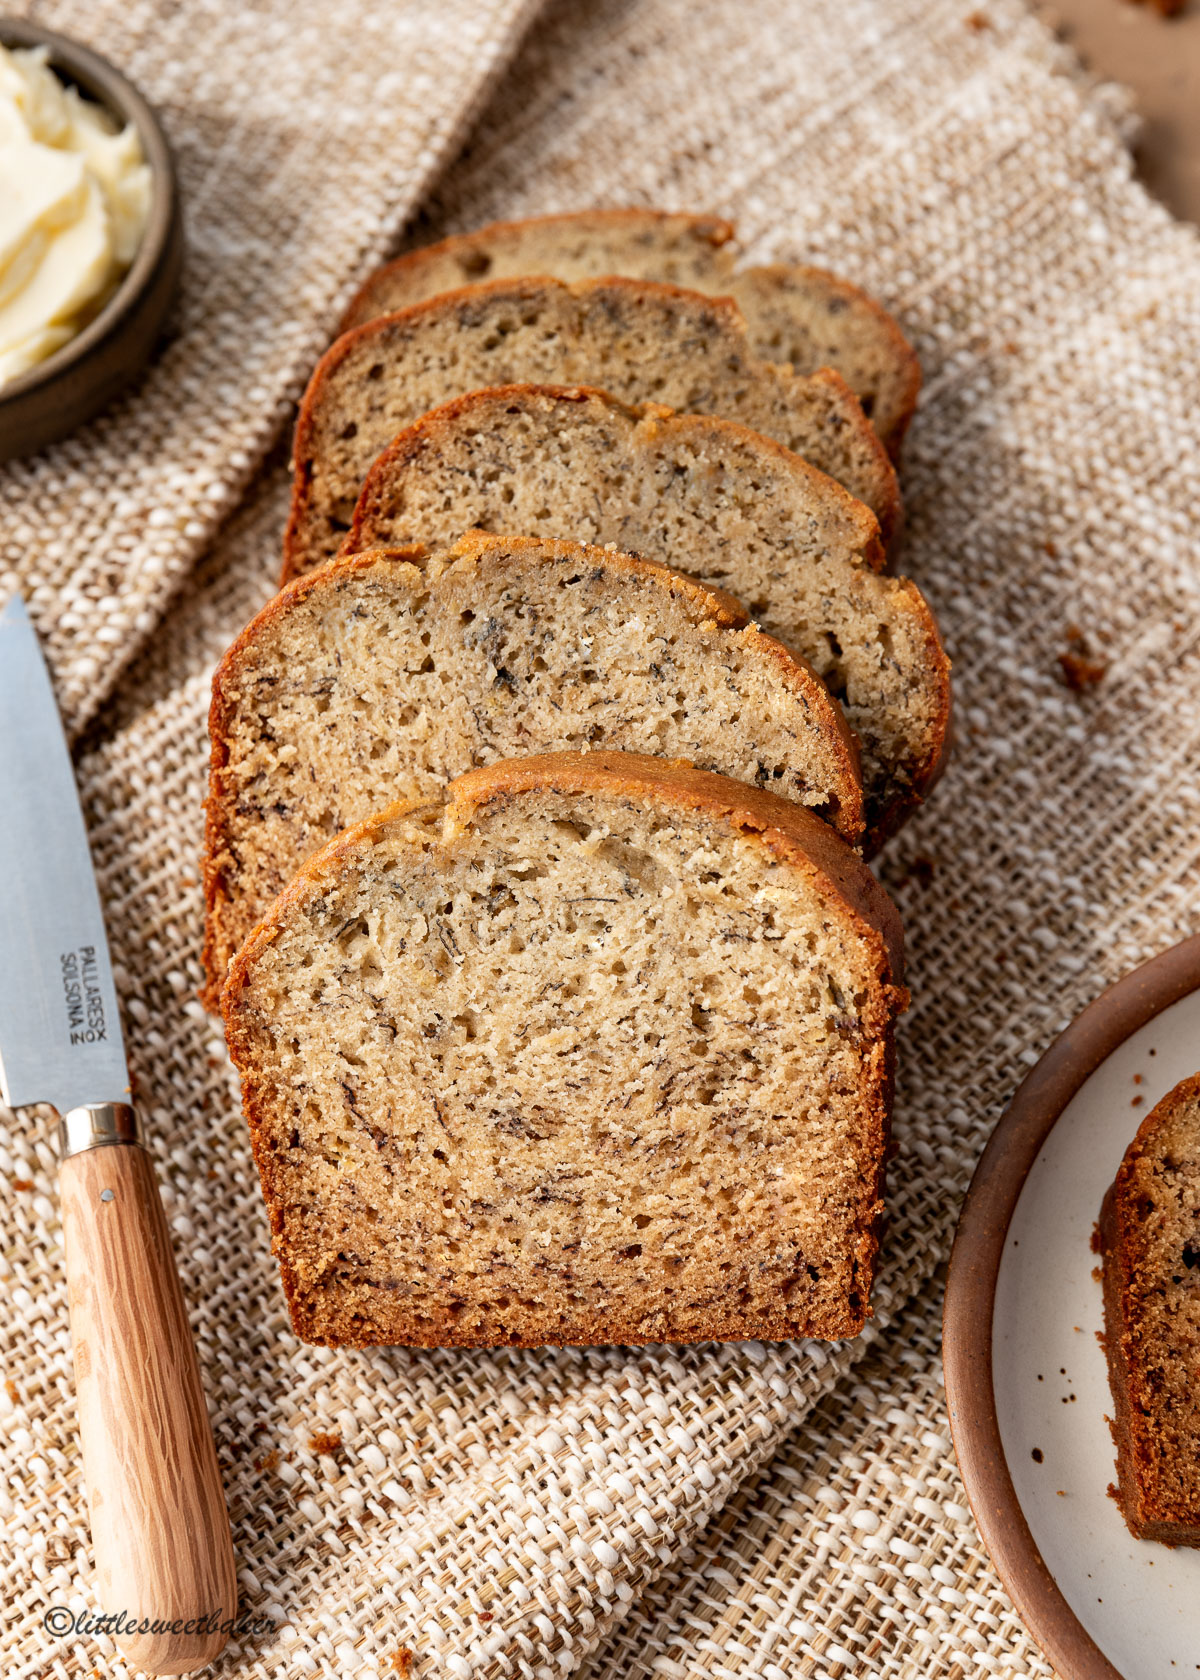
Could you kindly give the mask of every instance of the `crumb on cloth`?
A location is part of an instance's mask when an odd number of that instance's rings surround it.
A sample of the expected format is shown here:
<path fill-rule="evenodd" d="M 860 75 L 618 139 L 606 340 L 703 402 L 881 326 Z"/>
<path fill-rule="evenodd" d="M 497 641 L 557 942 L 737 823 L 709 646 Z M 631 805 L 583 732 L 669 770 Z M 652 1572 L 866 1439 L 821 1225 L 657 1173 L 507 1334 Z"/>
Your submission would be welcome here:
<path fill-rule="evenodd" d="M 1091 655 L 1083 632 L 1075 624 L 1069 624 L 1066 628 L 1067 649 L 1057 655 L 1060 671 L 1060 681 L 1073 692 L 1081 693 L 1101 682 L 1107 673 L 1107 663 L 1096 659 Z"/>

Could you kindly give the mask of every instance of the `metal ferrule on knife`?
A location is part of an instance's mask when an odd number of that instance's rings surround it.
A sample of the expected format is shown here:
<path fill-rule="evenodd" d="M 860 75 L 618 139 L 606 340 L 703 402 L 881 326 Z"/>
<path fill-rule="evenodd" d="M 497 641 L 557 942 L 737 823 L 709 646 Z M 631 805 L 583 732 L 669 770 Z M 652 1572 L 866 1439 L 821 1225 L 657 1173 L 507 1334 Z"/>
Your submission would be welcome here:
<path fill-rule="evenodd" d="M 12 1107 L 49 1103 L 59 1113 L 59 1183 L 67 1305 L 71 1322 L 82 1468 L 91 1521 L 97 1598 L 104 1613 L 122 1612 L 132 1625 L 116 1639 L 129 1666 L 154 1675 L 187 1673 L 212 1662 L 226 1642 L 238 1599 L 230 1527 L 192 1334 L 152 1160 L 141 1144 L 138 1118 L 132 1105 L 117 990 L 83 814 L 51 683 L 29 615 L 18 595 L 0 609 L 0 781 L 6 800 L 0 831 L 0 1098 Z"/>
<path fill-rule="evenodd" d="M 143 1144 L 140 1122 L 136 1110 L 128 1104 L 108 1102 L 75 1106 L 61 1116 L 58 1132 L 60 1154 L 64 1158 L 96 1148 L 113 1144 Z"/>

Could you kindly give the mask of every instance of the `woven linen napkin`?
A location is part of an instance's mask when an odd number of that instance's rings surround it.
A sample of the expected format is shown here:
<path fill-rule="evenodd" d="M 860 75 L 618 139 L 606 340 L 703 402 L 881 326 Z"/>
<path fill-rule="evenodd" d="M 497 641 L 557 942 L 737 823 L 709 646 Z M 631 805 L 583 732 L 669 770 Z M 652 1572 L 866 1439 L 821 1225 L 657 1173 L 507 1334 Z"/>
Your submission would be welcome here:
<path fill-rule="evenodd" d="M 82 431 L 37 457 L 0 467 L 0 599 L 22 588 L 50 659 L 68 729 L 85 725 L 242 492 L 279 432 L 355 285 L 378 260 L 457 141 L 536 8 L 537 0 L 407 0 L 403 6 L 376 6 L 365 0 L 186 0 L 44 0 L 20 9 L 33 21 L 91 45 L 117 62 L 158 109 L 176 156 L 185 216 L 185 281 L 168 343 L 138 386 Z"/>
<path fill-rule="evenodd" d="M 273 459 L 105 710 L 80 766 L 143 1101 L 193 1314 L 229 1493 L 244 1607 L 276 1626 L 231 1648 L 217 1672 L 247 1677 L 304 1675 L 595 1676 L 902 1677 L 1046 1674 L 978 1545 L 953 1466 L 937 1372 L 937 1270 L 977 1152 L 1021 1074 L 1073 1012 L 1130 965 L 1193 930 L 1200 873 L 1200 591 L 1197 550 L 1200 419 L 1190 395 L 1200 357 L 1200 249 L 1132 183 L 1116 99 L 1088 90 L 1051 38 L 1014 0 L 972 6 L 947 0 L 575 0 L 545 7 L 466 150 L 425 204 L 422 236 L 504 215 L 599 203 L 668 203 L 736 215 L 755 257 L 814 256 L 860 280 L 896 310 L 918 346 L 927 380 L 904 465 L 909 531 L 903 564 L 931 595 L 955 662 L 959 747 L 946 781 L 882 864 L 906 918 L 914 1002 L 903 1026 L 889 1233 L 874 1325 L 854 1344 L 478 1352 L 310 1350 L 290 1336 L 220 1030 L 196 1003 L 201 907 L 198 873 L 208 677 L 219 650 L 272 587 L 287 487 L 283 461 Z M 105 1641 L 51 1639 L 41 1624 L 47 1607 L 90 1603 L 51 1154 L 41 1127 L 14 1116 L 0 1165 L 18 1183 L 5 1214 L 5 1519 L 16 1555 L 4 1568 L 6 1674 L 121 1673 Z"/>
<path fill-rule="evenodd" d="M 951 1452 L 940 1365 L 941 1288 L 929 1288 L 845 1382 L 823 1399 L 762 1472 L 742 1485 L 699 1539 L 632 1609 L 613 1638 L 584 1670 L 587 1680 L 673 1680 L 700 1675 L 788 1680 L 795 1676 L 877 1676 L 958 1680 L 985 1674 L 1051 1680 L 1053 1673 L 1000 1589 L 971 1517 Z"/>

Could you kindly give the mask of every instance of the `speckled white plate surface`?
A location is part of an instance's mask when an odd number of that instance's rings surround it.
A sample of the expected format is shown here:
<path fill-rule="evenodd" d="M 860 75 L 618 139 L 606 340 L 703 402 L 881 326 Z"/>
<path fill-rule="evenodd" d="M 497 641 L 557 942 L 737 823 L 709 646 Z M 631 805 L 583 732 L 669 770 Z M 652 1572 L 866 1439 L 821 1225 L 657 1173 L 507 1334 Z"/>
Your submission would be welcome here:
<path fill-rule="evenodd" d="M 1200 1551 L 1133 1540 L 1106 1488 L 1115 1480 L 1115 1454 L 1106 1418 L 1113 1410 L 1099 1333 L 1103 1326 L 1102 1295 L 1091 1241 L 1102 1198 L 1141 1120 L 1176 1083 L 1200 1067 L 1200 942 L 1193 940 L 1127 978 L 1084 1013 L 1023 1084 L 981 1164 L 961 1219 L 947 1296 L 946 1365 L 956 1446 L 979 1527 L 1019 1609 L 1065 1680 L 1175 1680 L 1200 1673 Z"/>
<path fill-rule="evenodd" d="M 1141 1119 L 1176 1083 L 1200 1069 L 1200 992 L 1194 992 L 1147 1023 L 1102 1063 L 1059 1117 L 1025 1181 L 1010 1227 L 997 1282 L 993 1326 L 993 1383 L 1002 1442 L 1018 1500 L 1047 1567 L 1087 1632 L 1126 1680 L 1179 1680 L 1180 1674 L 1200 1674 L 1200 1551 L 1133 1540 L 1106 1488 L 1115 1478 L 1113 1442 L 1105 1419 L 1112 1411 L 1105 1357 L 1096 1335 L 1103 1325 L 1101 1292 L 1090 1242 L 1102 1198 Z"/>

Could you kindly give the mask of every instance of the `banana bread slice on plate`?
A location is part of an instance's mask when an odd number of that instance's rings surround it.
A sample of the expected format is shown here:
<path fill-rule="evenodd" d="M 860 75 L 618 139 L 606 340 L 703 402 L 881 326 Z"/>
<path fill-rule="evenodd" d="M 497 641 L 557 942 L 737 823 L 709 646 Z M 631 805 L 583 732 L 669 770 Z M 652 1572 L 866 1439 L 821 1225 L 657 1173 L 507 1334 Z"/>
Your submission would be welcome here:
<path fill-rule="evenodd" d="M 846 380 L 895 459 L 916 403 L 921 379 L 917 357 L 894 319 L 862 290 L 818 267 L 784 264 L 739 268 L 734 226 L 716 217 L 640 209 L 593 210 L 494 224 L 414 250 L 375 271 L 358 293 L 344 319 L 343 331 L 466 284 L 525 275 L 549 275 L 567 282 L 615 274 L 669 283 L 704 293 L 732 296 L 743 312 L 755 353 L 767 360 L 788 362 L 801 374 L 832 366 Z"/>
<path fill-rule="evenodd" d="M 398 436 L 367 473 L 343 551 L 413 542 L 446 544 L 469 528 L 594 541 L 679 566 L 745 601 L 758 624 L 807 659 L 836 694 L 861 745 L 869 856 L 933 787 L 947 752 L 950 711 L 949 666 L 932 613 L 915 583 L 878 573 L 884 559 L 873 514 L 832 480 L 780 445 L 732 421 L 675 414 L 663 407 L 633 408 L 596 389 L 514 386 L 472 393 L 433 411 Z"/>
<path fill-rule="evenodd" d="M 604 745 L 672 756 L 767 786 L 816 810 L 855 843 L 863 830 L 857 750 L 836 702 L 808 665 L 756 628 L 734 598 L 662 566 L 586 545 L 474 534 L 440 555 L 415 549 L 350 556 L 293 584 L 263 610 L 230 649 L 215 675 L 211 715 L 212 759 L 206 837 L 208 997 L 214 1003 L 229 959 L 303 860 L 335 833 L 401 797 L 425 796 L 471 766 L 522 753 Z"/>
<path fill-rule="evenodd" d="M 530 1345 L 853 1336 L 864 1324 L 876 1262 L 890 1107 L 894 1015 L 903 1005 L 900 922 L 889 899 L 857 855 L 806 809 L 736 781 L 643 755 L 598 752 L 517 759 L 469 772 L 435 803 L 395 806 L 334 839 L 305 865 L 237 956 L 222 1005 L 295 1329 L 304 1339 L 329 1345 Z"/>
<path fill-rule="evenodd" d="M 843 484 L 876 513 L 886 543 L 898 524 L 900 504 L 895 471 L 847 383 L 827 368 L 805 377 L 754 355 L 741 315 L 733 301 L 638 280 L 611 279 L 566 285 L 551 279 L 512 279 L 468 287 L 370 322 L 339 338 L 318 364 L 301 404 L 294 443 L 294 484 L 285 544 L 285 568 L 292 575 L 309 570 L 335 553 L 348 526 L 361 485 L 373 461 L 398 431 L 435 406 L 474 389 L 510 383 L 584 383 L 601 386 L 628 401 L 659 401 L 677 410 L 731 417 L 787 445 Z"/>
<path fill-rule="evenodd" d="M 1117 1451 L 1117 1501 L 1133 1536 L 1175 1545 L 1200 1546 L 1200 1077 L 1199 1073 L 1176 1086 L 1143 1121 L 1104 1200 L 1099 1229 L 1103 1263 L 1106 1356 L 1115 1408 L 1112 1428 Z"/>

